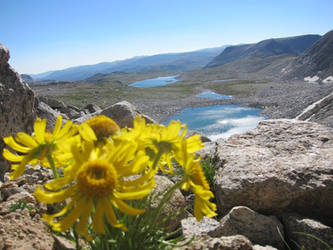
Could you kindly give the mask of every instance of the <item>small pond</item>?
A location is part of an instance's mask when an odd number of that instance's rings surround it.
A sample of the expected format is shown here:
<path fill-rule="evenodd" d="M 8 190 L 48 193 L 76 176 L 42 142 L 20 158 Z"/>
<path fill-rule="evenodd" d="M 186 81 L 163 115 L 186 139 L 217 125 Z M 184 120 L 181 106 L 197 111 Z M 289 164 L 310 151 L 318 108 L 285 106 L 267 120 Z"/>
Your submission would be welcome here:
<path fill-rule="evenodd" d="M 195 96 L 201 98 L 218 99 L 232 99 L 232 96 L 228 95 L 226 95 L 218 94 L 210 90 L 206 90 L 201 93 Z"/>
<path fill-rule="evenodd" d="M 211 82 L 228 82 L 237 80 L 239 79 L 234 78 L 230 78 L 228 79 L 214 80 Z"/>
<path fill-rule="evenodd" d="M 267 119 L 268 118 L 260 114 L 261 109 L 254 108 L 236 105 L 215 105 L 211 106 L 194 108 L 185 108 L 179 115 L 171 116 L 163 123 L 167 125 L 172 120 L 179 120 L 183 123 L 186 123 L 189 130 L 194 130 L 204 134 L 214 141 L 221 138 L 225 139 L 234 134 L 245 132 L 255 128 L 261 120 Z"/>
<path fill-rule="evenodd" d="M 176 82 L 180 80 L 176 79 L 179 75 L 174 75 L 172 76 L 158 77 L 156 78 L 139 81 L 138 81 L 128 85 L 134 87 L 148 88 L 151 87 L 164 86 L 168 84 L 171 84 Z"/>

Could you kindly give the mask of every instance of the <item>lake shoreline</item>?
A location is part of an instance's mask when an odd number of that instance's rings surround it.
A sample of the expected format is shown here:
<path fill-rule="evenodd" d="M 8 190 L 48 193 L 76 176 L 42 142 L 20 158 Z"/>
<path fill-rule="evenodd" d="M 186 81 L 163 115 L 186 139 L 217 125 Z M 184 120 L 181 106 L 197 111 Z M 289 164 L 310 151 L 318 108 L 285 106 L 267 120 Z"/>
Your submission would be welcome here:
<path fill-rule="evenodd" d="M 263 109 L 261 113 L 270 119 L 287 118 L 291 119 L 296 117 L 300 113 L 308 106 L 332 92 L 333 92 L 333 84 L 315 85 L 302 82 L 293 82 L 291 83 L 278 83 L 273 87 L 262 89 L 252 95 L 245 97 L 239 97 L 235 96 L 231 99 L 217 99 L 199 98 L 194 95 L 183 99 L 174 100 L 146 101 L 134 102 L 134 103 L 142 113 L 149 115 L 158 122 L 166 120 L 169 116 L 177 114 L 185 108 L 191 108 L 215 105 L 224 104 L 233 104 Z"/>

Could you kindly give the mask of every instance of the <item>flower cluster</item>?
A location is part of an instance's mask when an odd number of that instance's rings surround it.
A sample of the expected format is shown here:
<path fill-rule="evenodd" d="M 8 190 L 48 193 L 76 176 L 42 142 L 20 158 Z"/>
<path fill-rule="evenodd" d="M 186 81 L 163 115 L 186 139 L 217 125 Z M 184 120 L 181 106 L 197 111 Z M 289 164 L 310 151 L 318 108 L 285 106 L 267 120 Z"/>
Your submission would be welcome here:
<path fill-rule="evenodd" d="M 35 165 L 38 163 L 53 170 L 54 179 L 36 188 L 35 195 L 39 201 L 47 204 L 60 203 L 62 208 L 54 214 L 44 214 L 43 217 L 55 231 L 65 231 L 74 225 L 76 232 L 83 236 L 88 240 L 93 240 L 87 229 L 91 228 L 96 234 L 105 234 L 106 223 L 121 230 L 126 231 L 127 227 L 117 218 L 117 214 L 122 213 L 135 216 L 145 212 L 145 210 L 133 207 L 126 201 L 139 200 L 149 195 L 155 185 L 154 176 L 160 171 L 170 174 L 174 172 L 174 164 L 178 163 L 184 170 L 185 174 L 180 184 L 182 189 L 187 190 L 191 189 L 195 193 L 194 215 L 199 221 L 205 216 L 211 217 L 216 216 L 216 205 L 210 201 L 213 196 L 202 170 L 199 157 L 194 153 L 203 147 L 200 136 L 196 135 L 186 138 L 187 127 L 178 121 L 171 121 L 168 126 L 157 124 L 146 124 L 145 120 L 139 116 L 135 118 L 133 128 L 126 128 L 120 129 L 118 125 L 108 117 L 99 115 L 79 125 L 68 121 L 62 126 L 62 117 L 59 116 L 52 133 L 46 131 L 46 120 L 38 118 L 34 125 L 34 132 L 31 136 L 25 133 L 21 132 L 16 135 L 3 138 L 4 142 L 13 150 L 4 149 L 3 156 L 12 163 L 10 176 L 12 180 L 23 174 L 27 164 Z"/>

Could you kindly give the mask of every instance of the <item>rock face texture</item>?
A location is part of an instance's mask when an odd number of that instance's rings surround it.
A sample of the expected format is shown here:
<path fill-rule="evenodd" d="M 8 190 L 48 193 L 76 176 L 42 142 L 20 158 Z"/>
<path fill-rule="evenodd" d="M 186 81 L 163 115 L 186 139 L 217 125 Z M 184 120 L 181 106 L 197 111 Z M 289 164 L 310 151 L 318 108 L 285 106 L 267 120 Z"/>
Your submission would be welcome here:
<path fill-rule="evenodd" d="M 130 103 L 126 101 L 122 101 L 117 103 L 102 111 L 101 115 L 102 114 L 107 116 L 114 120 L 121 128 L 126 127 L 133 127 L 133 122 L 135 117 L 141 113 L 136 109 L 136 107 Z M 148 123 L 155 123 L 155 121 L 147 116 L 143 115 L 142 116 L 146 121 Z"/>
<path fill-rule="evenodd" d="M 34 93 L 20 77 L 19 74 L 12 69 L 8 63 L 9 57 L 10 57 L 8 49 L 0 43 L 0 138 L 6 136 L 15 134 L 17 132 L 22 131 L 30 133 L 32 128 L 35 117 L 34 102 Z M 10 168 L 0 153 L 0 180 L 3 180 L 3 174 Z M 0 142 L 0 151 L 1 153 L 4 146 L 2 139 Z"/>
<path fill-rule="evenodd" d="M 254 249 L 251 243 L 245 236 L 239 235 L 232 235 L 234 236 L 229 236 L 217 238 L 203 237 L 196 238 L 193 243 L 192 243 L 188 246 L 182 247 L 179 249 L 184 250 L 217 250 L 215 249 L 224 250 L 250 250 Z"/>
<path fill-rule="evenodd" d="M 333 229 L 321 223 L 308 218 L 290 214 L 282 215 L 283 222 L 288 235 L 288 241 L 289 241 L 288 245 L 296 249 L 300 248 L 295 245 L 295 242 L 298 246 L 305 247 L 302 249 L 328 249 L 327 245 L 333 246 L 333 239 L 332 237 L 333 233 Z M 320 239 L 321 241 L 317 240 Z M 324 242 L 327 244 L 322 243 Z"/>
<path fill-rule="evenodd" d="M 285 78 L 290 79 L 297 78 L 302 80 L 307 77 L 312 77 L 316 76 L 322 80 L 329 76 L 333 76 L 333 30 L 331 30 L 318 40 L 312 46 L 299 56 L 286 67 L 283 71 Z"/>
<path fill-rule="evenodd" d="M 310 121 L 317 122 L 327 126 L 333 127 L 333 92 L 316 102 L 307 107 L 304 111 L 297 116 L 296 119 Z"/>
<path fill-rule="evenodd" d="M 198 222 L 195 217 L 190 217 L 186 218 L 181 221 L 182 231 L 185 238 L 189 239 L 193 236 L 198 236 L 206 234 L 209 232 L 213 231 L 219 227 L 220 223 L 214 219 L 206 217 L 205 216 L 203 220 L 199 222 Z"/>
<path fill-rule="evenodd" d="M 214 179 L 216 193 L 215 193 L 220 213 L 224 214 L 234 206 L 246 206 L 260 213 L 277 215 L 283 212 L 289 211 L 320 220 L 327 225 L 333 225 L 333 129 L 314 123 L 295 120 L 278 119 L 262 121 L 255 130 L 239 135 L 233 136 L 226 141 L 219 143 L 215 157 L 219 159 L 220 163 Z"/>
<path fill-rule="evenodd" d="M 162 219 L 168 216 L 171 216 L 169 220 L 167 221 L 165 226 L 168 231 L 173 231 L 181 224 L 181 220 L 186 217 L 186 213 L 181 213 L 176 216 L 173 215 L 178 212 L 185 208 L 185 198 L 178 188 L 173 194 L 170 199 L 168 203 L 163 207 L 161 214 Z M 160 201 L 163 197 L 164 192 L 175 184 L 165 176 L 156 175 L 155 180 L 157 184 L 153 189 L 152 194 L 160 194 L 156 198 L 152 203 L 152 207 L 155 208 L 158 206 Z"/>
<path fill-rule="evenodd" d="M 246 236 L 252 243 L 252 244 L 267 245 L 273 246 L 279 249 L 284 249 L 284 244 L 281 238 L 277 229 L 278 227 L 282 235 L 284 234 L 283 227 L 280 221 L 276 217 L 272 216 L 265 216 L 258 213 L 246 207 L 239 206 L 241 207 L 234 207 L 226 216 L 221 219 L 219 227 L 213 231 L 207 233 L 211 236 L 216 237 L 236 235 L 238 234 Z"/>

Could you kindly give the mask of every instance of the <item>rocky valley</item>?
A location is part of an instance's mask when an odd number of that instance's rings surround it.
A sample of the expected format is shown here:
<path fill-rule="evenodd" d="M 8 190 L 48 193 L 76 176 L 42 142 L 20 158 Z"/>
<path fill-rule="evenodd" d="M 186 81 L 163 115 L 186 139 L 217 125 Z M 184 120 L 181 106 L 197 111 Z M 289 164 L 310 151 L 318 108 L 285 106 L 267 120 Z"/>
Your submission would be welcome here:
<path fill-rule="evenodd" d="M 169 226 L 180 229 L 186 241 L 195 235 L 194 242 L 180 249 L 301 249 L 327 249 L 333 246 L 333 63 L 333 34 L 331 30 L 322 37 L 314 35 L 280 39 L 270 39 L 251 45 L 234 46 L 182 55 L 183 61 L 178 60 L 175 55 L 163 63 L 161 57 L 137 59 L 135 63 L 142 66 L 141 71 L 134 72 L 130 62 L 114 64 L 115 70 L 109 71 L 103 66 L 105 71 L 97 72 L 90 68 L 88 74 L 76 71 L 71 79 L 65 76 L 71 71 L 49 73 L 42 82 L 26 76 L 29 86 L 9 64 L 9 50 L 0 43 L 0 137 L 10 136 L 20 131 L 31 133 L 35 117 L 46 118 L 50 130 L 54 127 L 58 114 L 79 124 L 95 115 L 102 114 L 113 119 L 121 128 L 132 128 L 134 119 L 139 113 L 149 123 L 161 122 L 186 107 L 195 107 L 219 104 L 237 104 L 260 108 L 269 119 L 260 122 L 256 128 L 244 133 L 234 135 L 225 140 L 211 141 L 201 134 L 206 147 L 199 152 L 203 159 L 208 159 L 214 171 L 211 186 L 217 205 L 218 217 L 206 218 L 200 222 L 193 220 L 193 194 L 177 191 L 166 214 L 173 213 L 188 204 L 189 208 L 182 216 L 177 216 Z M 8 180 L 9 164 L 0 154 L 0 249 L 75 249 L 75 245 L 63 235 L 54 235 L 40 217 L 48 208 L 39 203 L 32 194 L 36 186 L 49 180 L 51 172 L 39 167 L 26 169 L 25 175 L 14 181 Z M 142 89 L 129 86 L 133 82 L 157 77 L 162 75 L 178 74 L 179 82 L 161 87 L 155 87 Z M 196 98 L 196 95 L 205 89 L 214 90 L 217 94 L 230 95 L 231 99 Z M 172 184 L 172 178 L 156 176 L 156 188 L 165 189 Z M 155 68 L 151 68 L 150 61 L 159 61 Z M 6 145 L 1 139 L 0 144 L 1 153 Z M 56 79 L 46 79 L 59 73 Z M 199 58 L 204 53 L 204 60 Z"/>

